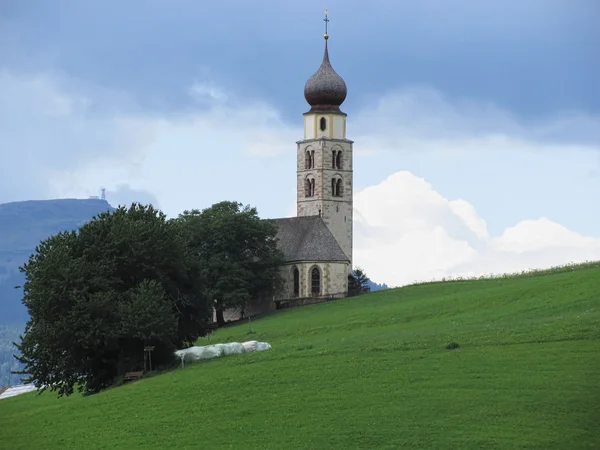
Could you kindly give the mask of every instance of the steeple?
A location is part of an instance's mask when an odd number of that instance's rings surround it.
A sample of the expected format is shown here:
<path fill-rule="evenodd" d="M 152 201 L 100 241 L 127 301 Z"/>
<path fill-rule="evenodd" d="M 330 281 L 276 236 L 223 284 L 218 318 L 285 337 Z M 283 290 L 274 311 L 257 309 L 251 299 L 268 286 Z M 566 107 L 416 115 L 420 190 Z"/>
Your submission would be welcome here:
<path fill-rule="evenodd" d="M 326 33 L 324 34 L 325 46 L 323 59 L 320 68 L 307 81 L 304 88 L 304 97 L 311 107 L 310 112 L 329 112 L 340 113 L 340 106 L 345 100 L 347 93 L 347 88 L 345 82 L 335 71 L 332 67 L 329 59 L 328 48 L 328 42 L 329 36 L 327 32 L 327 25 L 329 21 L 326 10 L 325 22 L 326 26 Z"/>
<path fill-rule="evenodd" d="M 339 110 L 346 97 L 347 89 L 344 80 L 335 72 L 330 63 L 328 51 L 328 35 L 326 29 L 324 55 L 321 65 L 315 74 L 310 77 L 305 85 L 304 92 L 305 98 L 312 108 L 304 114 L 304 140 L 297 142 L 297 216 L 318 216 L 323 220 L 349 260 L 352 263 L 353 214 L 353 142 L 346 137 L 346 114 Z M 328 20 L 326 11 L 325 22 L 327 27 Z"/>

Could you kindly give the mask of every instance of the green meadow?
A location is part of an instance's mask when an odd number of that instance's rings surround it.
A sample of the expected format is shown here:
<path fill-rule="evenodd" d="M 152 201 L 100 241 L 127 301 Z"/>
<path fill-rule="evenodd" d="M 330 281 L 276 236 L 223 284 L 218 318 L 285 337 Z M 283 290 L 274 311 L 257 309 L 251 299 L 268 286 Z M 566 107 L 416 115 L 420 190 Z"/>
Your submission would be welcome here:
<path fill-rule="evenodd" d="M 390 449 L 600 449 L 600 262 L 527 274 L 488 279 L 419 284 L 308 307 L 285 310 L 248 323 L 223 328 L 210 335 L 210 343 L 255 340 L 270 342 L 272 350 L 231 356 L 200 363 L 137 381 L 88 397 L 57 398 L 54 393 L 30 393 L 0 401 L 0 447 L 4 449 Z M 209 344 L 204 338 L 197 345 Z"/>

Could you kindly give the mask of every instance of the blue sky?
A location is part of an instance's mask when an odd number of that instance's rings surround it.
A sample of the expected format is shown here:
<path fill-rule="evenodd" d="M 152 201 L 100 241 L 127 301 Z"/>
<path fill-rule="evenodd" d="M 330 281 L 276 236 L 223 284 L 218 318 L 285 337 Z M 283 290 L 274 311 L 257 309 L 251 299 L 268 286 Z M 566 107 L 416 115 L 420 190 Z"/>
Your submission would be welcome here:
<path fill-rule="evenodd" d="M 256 205 L 264 218 L 291 215 L 295 200 L 295 141 L 302 137 L 302 113 L 309 109 L 303 97 L 303 84 L 319 66 L 323 49 L 323 10 L 330 9 L 330 55 L 333 66 L 348 84 L 348 97 L 342 108 L 348 115 L 348 134 L 355 142 L 356 264 L 364 267 L 374 280 L 397 284 L 443 276 L 517 270 L 600 257 L 600 105 L 599 2 L 591 0 L 468 1 L 464 0 L 287 2 L 265 1 L 71 1 L 10 0 L 0 3 L 0 173 L 0 201 L 95 195 L 105 185 L 111 203 L 153 202 L 171 215 L 228 198 Z M 397 255 L 389 256 L 384 244 L 394 240 Z"/>

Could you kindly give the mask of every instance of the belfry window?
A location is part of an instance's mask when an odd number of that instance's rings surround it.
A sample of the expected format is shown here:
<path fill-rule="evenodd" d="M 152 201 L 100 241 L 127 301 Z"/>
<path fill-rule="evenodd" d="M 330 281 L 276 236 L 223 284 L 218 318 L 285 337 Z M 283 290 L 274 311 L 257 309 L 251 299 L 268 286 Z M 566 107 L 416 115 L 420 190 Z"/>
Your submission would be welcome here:
<path fill-rule="evenodd" d="M 305 181 L 305 196 L 308 197 L 313 197 L 315 192 L 315 180 L 308 177 Z"/>
<path fill-rule="evenodd" d="M 314 151 L 314 150 L 308 150 L 307 152 L 306 150 L 305 161 L 305 167 L 306 169 L 310 169 L 314 168 L 315 163 L 314 159 L 315 158 Z"/>
<path fill-rule="evenodd" d="M 293 267 L 293 297 L 299 297 L 300 289 L 300 276 L 299 271 L 297 267 Z"/>
<path fill-rule="evenodd" d="M 321 276 L 319 268 L 316 267 L 312 269 L 311 274 L 311 295 L 316 296 L 320 295 L 321 291 Z"/>
<path fill-rule="evenodd" d="M 321 117 L 320 120 L 320 129 L 323 133 L 326 130 L 327 126 L 327 122 L 325 118 L 323 117 Z"/>
<path fill-rule="evenodd" d="M 342 169 L 342 151 L 340 150 L 333 150 L 332 153 L 332 168 L 335 169 Z"/>
<path fill-rule="evenodd" d="M 338 178 L 334 178 L 331 180 L 332 188 L 332 196 L 337 197 L 341 197 L 342 195 L 342 180 Z"/>

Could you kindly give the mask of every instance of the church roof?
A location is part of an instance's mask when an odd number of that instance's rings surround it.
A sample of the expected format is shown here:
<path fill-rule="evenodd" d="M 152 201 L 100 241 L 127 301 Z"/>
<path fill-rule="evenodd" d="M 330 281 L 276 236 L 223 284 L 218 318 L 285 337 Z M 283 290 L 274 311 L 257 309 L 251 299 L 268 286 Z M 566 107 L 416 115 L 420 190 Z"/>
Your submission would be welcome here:
<path fill-rule="evenodd" d="M 322 63 L 317 72 L 310 77 L 305 84 L 304 93 L 305 98 L 311 107 L 310 112 L 341 112 L 339 107 L 344 101 L 347 95 L 347 88 L 345 82 L 335 71 L 330 64 L 327 43 L 327 33 L 325 36 L 325 49 Z"/>
<path fill-rule="evenodd" d="M 283 253 L 285 262 L 304 261 L 338 261 L 349 262 L 349 260 L 332 234 L 320 216 L 305 216 L 288 218 L 272 219 L 278 227 L 278 231 L 277 235 L 279 247 Z"/>

